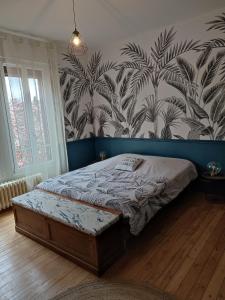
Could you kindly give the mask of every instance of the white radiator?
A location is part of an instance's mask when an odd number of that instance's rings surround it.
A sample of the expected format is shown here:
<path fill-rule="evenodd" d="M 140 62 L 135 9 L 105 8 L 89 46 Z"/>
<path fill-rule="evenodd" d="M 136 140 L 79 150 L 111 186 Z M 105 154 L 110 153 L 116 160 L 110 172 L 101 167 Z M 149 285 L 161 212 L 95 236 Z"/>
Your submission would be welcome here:
<path fill-rule="evenodd" d="M 36 185 L 42 181 L 42 175 L 40 174 L 36 174 L 31 176 L 22 178 L 12 181 L 7 182 L 0 184 L 0 211 L 4 209 L 8 208 L 12 205 L 11 200 L 13 197 L 18 196 L 27 192 L 33 188 Z"/>

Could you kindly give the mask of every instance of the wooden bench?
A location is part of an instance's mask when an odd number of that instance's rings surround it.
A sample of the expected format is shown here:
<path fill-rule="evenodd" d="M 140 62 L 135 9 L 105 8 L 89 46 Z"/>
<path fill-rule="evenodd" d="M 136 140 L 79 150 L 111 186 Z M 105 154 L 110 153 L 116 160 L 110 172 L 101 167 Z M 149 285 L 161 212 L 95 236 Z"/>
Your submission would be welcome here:
<path fill-rule="evenodd" d="M 123 223 L 121 214 L 117 212 L 102 209 L 81 203 L 78 201 L 73 201 L 64 197 L 39 190 L 36 190 L 12 199 L 16 231 L 29 237 L 58 253 L 100 276 L 125 250 L 125 240 L 123 236 Z"/>

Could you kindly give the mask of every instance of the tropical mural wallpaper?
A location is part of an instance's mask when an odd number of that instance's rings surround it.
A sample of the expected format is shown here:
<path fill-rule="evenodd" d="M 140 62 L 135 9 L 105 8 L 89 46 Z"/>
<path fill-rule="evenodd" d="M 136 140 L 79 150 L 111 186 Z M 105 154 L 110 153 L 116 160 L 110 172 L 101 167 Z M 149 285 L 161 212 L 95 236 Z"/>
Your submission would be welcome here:
<path fill-rule="evenodd" d="M 225 140 L 225 13 L 222 13 L 206 23 L 206 31 L 213 31 L 217 33 L 217 37 L 206 41 L 194 40 L 193 39 L 181 41 L 176 39 L 176 32 L 174 28 L 165 29 L 152 41 L 151 46 L 145 49 L 135 42 L 128 42 L 120 50 L 120 61 L 104 61 L 102 52 L 94 52 L 86 64 L 82 63 L 79 58 L 69 54 L 63 54 L 63 58 L 68 65 L 60 69 L 60 84 L 62 88 L 63 98 L 65 105 L 65 123 L 67 140 L 73 140 L 88 137 L 92 135 L 103 137 L 111 136 L 116 137 L 148 138 L 155 139 L 190 139 Z M 167 89 L 170 88 L 166 96 L 161 96 L 163 90 Z"/>

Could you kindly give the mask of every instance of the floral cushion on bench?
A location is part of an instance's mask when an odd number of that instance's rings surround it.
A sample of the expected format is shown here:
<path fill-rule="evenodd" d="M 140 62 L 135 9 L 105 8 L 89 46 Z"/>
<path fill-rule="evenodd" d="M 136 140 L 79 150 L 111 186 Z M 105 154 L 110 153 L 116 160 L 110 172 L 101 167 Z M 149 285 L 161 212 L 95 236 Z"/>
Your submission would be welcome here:
<path fill-rule="evenodd" d="M 29 209 L 53 219 L 60 222 L 72 227 L 80 231 L 96 236 L 100 234 L 105 230 L 115 223 L 119 220 L 119 215 L 87 205 L 71 200 L 65 198 L 54 194 L 48 193 L 37 189 L 35 190 L 12 199 L 12 203 Z"/>

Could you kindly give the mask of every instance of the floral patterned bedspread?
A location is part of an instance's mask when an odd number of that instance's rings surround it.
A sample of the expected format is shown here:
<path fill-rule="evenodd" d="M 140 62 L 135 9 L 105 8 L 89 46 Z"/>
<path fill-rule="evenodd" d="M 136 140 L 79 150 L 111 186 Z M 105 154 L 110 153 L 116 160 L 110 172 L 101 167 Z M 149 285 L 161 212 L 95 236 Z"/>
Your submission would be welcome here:
<path fill-rule="evenodd" d="M 160 208 L 172 200 L 194 177 L 194 172 L 186 174 L 179 183 L 179 172 L 175 173 L 173 176 L 178 184 L 174 189 L 175 184 L 171 185 L 166 175 L 170 176 L 176 168 L 176 164 L 172 161 L 172 165 L 168 168 L 162 157 L 160 161 L 167 173 L 160 172 L 160 165 L 157 161 L 156 168 L 154 168 L 154 160 L 146 156 L 140 156 L 145 159 L 141 166 L 134 172 L 128 172 L 115 169 L 116 163 L 120 162 L 124 155 L 119 156 L 65 174 L 54 178 L 49 179 L 36 186 L 41 189 L 87 202 L 96 205 L 104 207 L 109 207 L 121 211 L 124 217 L 129 218 L 130 232 L 135 235 L 139 234 L 144 227 Z"/>

